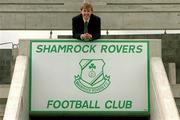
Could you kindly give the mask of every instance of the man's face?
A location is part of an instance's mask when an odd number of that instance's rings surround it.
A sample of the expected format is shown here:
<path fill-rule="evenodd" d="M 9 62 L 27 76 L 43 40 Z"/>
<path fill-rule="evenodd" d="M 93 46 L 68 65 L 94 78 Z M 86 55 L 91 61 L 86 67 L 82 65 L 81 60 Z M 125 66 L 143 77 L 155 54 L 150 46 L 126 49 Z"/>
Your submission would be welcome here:
<path fill-rule="evenodd" d="M 92 13 L 92 12 L 91 8 L 87 9 L 83 9 L 82 8 L 81 13 L 83 17 L 83 19 L 88 20 L 90 17 Z"/>

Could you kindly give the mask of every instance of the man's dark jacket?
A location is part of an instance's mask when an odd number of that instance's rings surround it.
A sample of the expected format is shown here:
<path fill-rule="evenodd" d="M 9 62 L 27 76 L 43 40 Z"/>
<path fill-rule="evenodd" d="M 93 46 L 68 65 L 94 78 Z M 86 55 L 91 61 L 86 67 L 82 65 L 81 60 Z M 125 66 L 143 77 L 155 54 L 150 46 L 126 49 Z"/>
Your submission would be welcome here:
<path fill-rule="evenodd" d="M 91 13 L 90 19 L 88 25 L 88 33 L 92 35 L 92 39 L 94 40 L 95 39 L 99 39 L 101 35 L 101 30 L 100 32 L 101 28 L 101 22 L 100 17 L 96 16 L 92 14 Z M 80 35 L 84 33 L 84 23 L 83 18 L 81 13 L 80 15 L 73 17 L 72 21 L 73 37 L 73 38 L 77 39 L 81 39 L 80 36 Z"/>

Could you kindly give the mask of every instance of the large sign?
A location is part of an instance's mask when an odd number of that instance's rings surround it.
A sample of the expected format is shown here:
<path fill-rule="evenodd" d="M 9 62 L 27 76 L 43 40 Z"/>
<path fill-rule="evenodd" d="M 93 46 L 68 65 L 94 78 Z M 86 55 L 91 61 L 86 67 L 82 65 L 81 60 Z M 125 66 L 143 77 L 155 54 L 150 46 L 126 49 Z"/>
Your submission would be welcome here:
<path fill-rule="evenodd" d="M 81 115 L 88 112 L 88 114 L 97 115 L 101 114 L 102 115 L 148 115 L 150 111 L 149 76 L 149 49 L 148 41 L 126 40 L 99 40 L 91 42 L 84 42 L 76 40 L 31 40 L 30 45 L 30 113 L 52 113 L 74 115 L 74 114 Z"/>

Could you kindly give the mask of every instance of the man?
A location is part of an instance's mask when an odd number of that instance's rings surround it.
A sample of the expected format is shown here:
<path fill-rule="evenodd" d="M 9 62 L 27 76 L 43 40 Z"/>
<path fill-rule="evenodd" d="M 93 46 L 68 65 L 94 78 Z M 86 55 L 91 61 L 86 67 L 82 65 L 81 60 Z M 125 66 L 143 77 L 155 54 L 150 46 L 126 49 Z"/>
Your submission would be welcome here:
<path fill-rule="evenodd" d="M 95 39 L 99 39 L 101 35 L 101 31 L 100 33 L 101 27 L 101 21 L 99 17 L 94 15 L 93 12 L 93 8 L 91 4 L 86 2 L 84 3 L 83 3 L 80 9 L 81 10 L 81 14 L 77 16 L 73 17 L 72 21 L 73 33 L 73 38 L 78 39 L 85 41 L 90 41 Z"/>

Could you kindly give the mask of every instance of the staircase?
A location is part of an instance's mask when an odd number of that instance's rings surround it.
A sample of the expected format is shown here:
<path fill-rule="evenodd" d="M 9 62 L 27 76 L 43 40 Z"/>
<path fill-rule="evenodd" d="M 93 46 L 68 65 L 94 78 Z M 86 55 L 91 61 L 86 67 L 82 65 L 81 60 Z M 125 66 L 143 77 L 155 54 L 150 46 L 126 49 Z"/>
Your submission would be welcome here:
<path fill-rule="evenodd" d="M 177 108 L 179 112 L 179 116 L 180 114 L 180 84 L 174 84 L 176 85 L 171 85 L 171 88 L 176 102 Z"/>
<path fill-rule="evenodd" d="M 3 117 L 5 108 L 8 95 L 9 91 L 9 86 L 11 85 L 7 84 L 0 84 L 0 120 L 3 120 Z"/>
<path fill-rule="evenodd" d="M 179 112 L 179 116 L 180 114 L 180 99 L 175 99 L 178 110 Z"/>
<path fill-rule="evenodd" d="M 180 68 L 178 69 L 177 70 L 177 84 L 178 82 L 177 86 L 178 84 L 179 86 L 178 90 L 179 96 L 175 99 L 176 101 L 176 103 L 179 113 L 180 116 L 180 84 L 179 84 L 180 82 Z"/>
<path fill-rule="evenodd" d="M 180 69 L 178 68 L 177 68 L 175 63 L 169 63 L 168 66 L 168 74 L 169 80 L 171 87 L 172 92 L 177 106 L 178 112 L 179 110 L 179 116 L 180 114 L 180 83 L 179 85 L 180 81 Z"/>
<path fill-rule="evenodd" d="M 0 120 L 3 120 L 4 113 L 7 100 L 10 86 L 12 76 L 14 67 L 15 60 L 18 53 L 18 48 L 14 48 L 13 45 L 14 46 L 12 42 L 8 42 L 4 43 L 0 43 L 0 45 L 4 45 L 8 44 L 12 45 L 12 47 L 13 48 L 7 49 L 2 49 L 1 47 L 0 52 Z"/>

